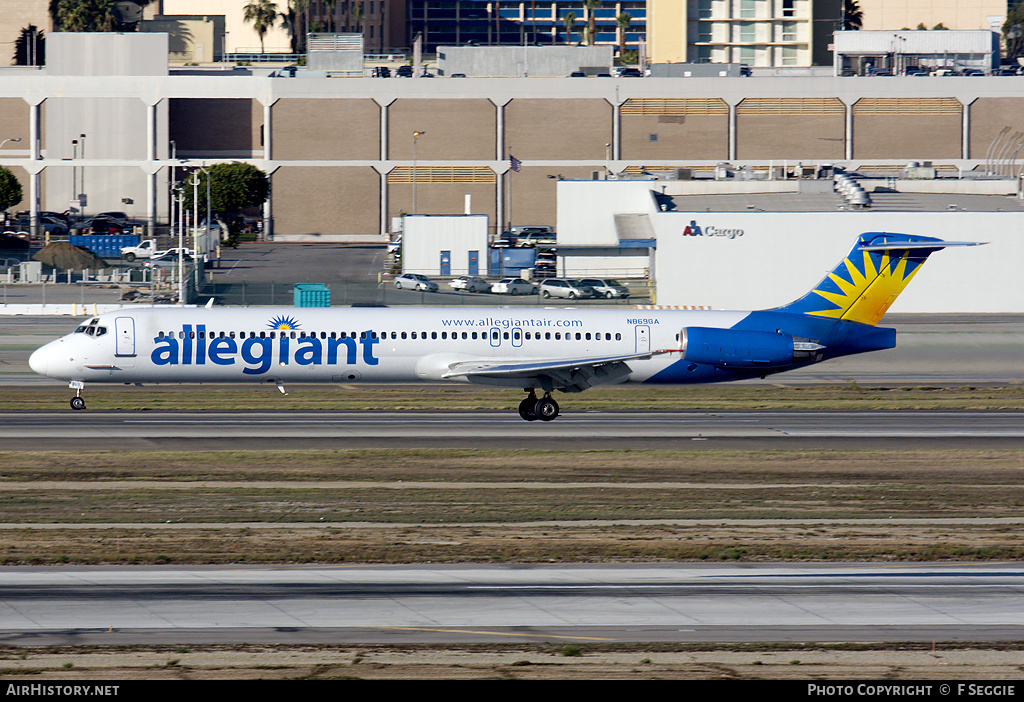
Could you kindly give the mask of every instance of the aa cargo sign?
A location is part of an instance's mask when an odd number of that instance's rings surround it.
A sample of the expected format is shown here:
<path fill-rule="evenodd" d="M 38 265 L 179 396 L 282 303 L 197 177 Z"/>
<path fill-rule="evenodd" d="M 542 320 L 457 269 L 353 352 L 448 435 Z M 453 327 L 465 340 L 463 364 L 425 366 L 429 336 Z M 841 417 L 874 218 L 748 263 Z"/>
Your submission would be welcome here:
<path fill-rule="evenodd" d="M 696 236 L 725 237 L 731 239 L 743 236 L 745 230 L 736 228 L 721 228 L 713 226 L 700 227 L 695 220 L 691 220 L 690 224 L 683 229 L 683 236 Z"/>

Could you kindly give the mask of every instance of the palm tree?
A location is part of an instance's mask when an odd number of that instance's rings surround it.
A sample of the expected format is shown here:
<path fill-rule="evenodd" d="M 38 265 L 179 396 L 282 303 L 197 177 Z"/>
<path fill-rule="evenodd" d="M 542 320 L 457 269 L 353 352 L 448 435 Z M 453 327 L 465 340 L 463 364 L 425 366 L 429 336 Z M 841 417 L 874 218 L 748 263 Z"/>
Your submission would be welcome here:
<path fill-rule="evenodd" d="M 575 12 L 567 12 L 562 18 L 567 34 L 567 44 L 572 44 L 572 33 L 575 27 L 577 19 Z"/>
<path fill-rule="evenodd" d="M 591 45 L 595 44 L 597 31 L 596 26 L 596 21 L 595 10 L 601 6 L 601 0 L 583 0 L 583 5 L 587 12 L 588 21 L 587 30 L 587 44 Z"/>
<path fill-rule="evenodd" d="M 278 16 L 277 5 L 270 0 L 253 0 L 244 7 L 244 11 L 243 18 L 245 22 L 251 22 L 260 39 L 261 45 L 261 53 L 265 53 L 264 48 L 264 38 L 268 30 L 272 28 L 277 20 Z"/>
<path fill-rule="evenodd" d="M 630 27 L 631 23 L 631 16 L 627 13 L 622 13 L 616 16 L 616 24 L 619 31 L 619 55 L 620 57 L 626 52 L 626 33 Z"/>
<path fill-rule="evenodd" d="M 45 65 L 45 46 L 44 33 L 31 24 L 21 29 L 19 36 L 15 42 L 15 52 L 13 58 L 13 65 L 24 66 L 28 65 L 37 66 Z"/>
<path fill-rule="evenodd" d="M 282 28 L 288 33 L 292 53 L 298 53 L 298 49 L 297 42 L 298 40 L 296 28 L 299 19 L 294 8 L 289 4 L 286 12 L 280 13 L 279 18 L 282 24 Z"/>
<path fill-rule="evenodd" d="M 860 30 L 863 24 L 863 13 L 857 0 L 843 0 L 842 13 L 842 30 Z"/>
<path fill-rule="evenodd" d="M 1015 59 L 1024 53 L 1024 2 L 1018 2 L 1011 10 L 1008 14 L 1007 18 L 1002 27 L 1002 32 L 1006 48 L 1005 55 L 1006 59 Z"/>

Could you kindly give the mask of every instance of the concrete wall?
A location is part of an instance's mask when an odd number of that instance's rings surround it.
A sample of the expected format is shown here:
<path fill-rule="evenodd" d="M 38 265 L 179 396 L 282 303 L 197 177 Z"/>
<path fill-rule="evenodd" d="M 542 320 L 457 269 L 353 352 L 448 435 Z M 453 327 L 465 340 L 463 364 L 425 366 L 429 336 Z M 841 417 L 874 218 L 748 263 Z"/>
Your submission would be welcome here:
<path fill-rule="evenodd" d="M 380 175 L 371 167 L 351 167 L 343 168 L 308 166 L 289 166 L 276 169 L 270 177 L 274 194 L 273 211 L 276 233 L 284 237 L 301 235 L 311 241 L 336 241 L 338 235 L 356 235 L 379 229 L 381 190 Z"/>
<path fill-rule="evenodd" d="M 892 159 L 896 158 L 915 159 L 914 154 L 926 152 L 934 154 L 933 158 L 958 158 L 962 152 L 963 108 L 957 100 L 950 98 L 862 98 L 853 105 L 854 158 Z"/>
<path fill-rule="evenodd" d="M 975 101 L 969 106 L 971 123 L 969 146 L 970 155 L 974 158 L 984 158 L 996 141 L 1005 127 L 1011 132 L 1024 132 L 1024 97 L 1006 97 L 1004 98 L 981 98 Z"/>
<path fill-rule="evenodd" d="M 670 154 L 695 159 L 714 159 L 723 160 L 729 158 L 729 105 L 720 98 L 630 98 L 621 105 L 621 157 L 628 159 L 658 159 Z"/>
<path fill-rule="evenodd" d="M 48 75 L 77 76 L 154 76 L 167 75 L 168 35 L 159 33 L 126 33 L 122 34 L 75 32 L 54 32 L 46 34 L 46 71 Z"/>
<path fill-rule="evenodd" d="M 740 102 L 736 109 L 737 119 L 737 158 L 744 159 L 796 160 L 801 159 L 841 160 L 845 156 L 846 107 L 836 98 L 748 98 Z"/>
<path fill-rule="evenodd" d="M 159 16 L 151 20 L 144 20 L 139 23 L 137 32 L 164 33 L 168 35 L 169 58 L 173 61 L 181 62 L 212 63 L 221 52 L 225 41 L 225 24 L 223 16 L 183 16 L 171 17 Z"/>
<path fill-rule="evenodd" d="M 322 99 L 295 98 L 279 100 L 272 105 L 273 158 L 284 160 L 377 160 L 380 155 L 380 106 L 369 98 L 346 98 Z"/>
<path fill-rule="evenodd" d="M 456 101 L 439 99 L 400 99 L 388 105 L 388 158 L 408 161 L 413 158 L 413 134 L 418 131 L 424 134 L 416 140 L 416 158 L 423 161 L 440 160 L 491 160 L 496 158 L 496 107 L 490 100 L 469 98 Z"/>
<path fill-rule="evenodd" d="M 263 154 L 263 108 L 257 101 L 247 98 L 173 98 L 168 101 L 170 126 L 169 139 L 175 142 L 178 158 L 253 158 Z"/>
<path fill-rule="evenodd" d="M 521 160 L 586 159 L 602 161 L 607 153 L 606 145 L 612 142 L 612 129 L 613 111 L 610 103 L 601 99 L 517 98 L 505 106 L 506 131 L 506 144 L 509 152 Z"/>
<path fill-rule="evenodd" d="M 928 30 L 940 23 L 952 30 L 982 30 L 990 28 L 988 17 L 1006 17 L 1007 3 L 1003 0 L 929 0 L 929 2 L 920 2 L 916 0 L 858 0 L 863 14 L 863 30 L 897 30 L 903 27 L 915 28 L 922 22 Z"/>

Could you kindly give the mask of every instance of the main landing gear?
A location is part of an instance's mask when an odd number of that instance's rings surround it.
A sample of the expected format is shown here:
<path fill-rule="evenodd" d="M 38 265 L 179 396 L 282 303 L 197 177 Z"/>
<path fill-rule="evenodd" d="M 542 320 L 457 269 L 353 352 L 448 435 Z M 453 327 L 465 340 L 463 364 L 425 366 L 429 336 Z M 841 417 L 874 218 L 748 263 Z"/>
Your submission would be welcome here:
<path fill-rule="evenodd" d="M 542 398 L 538 399 L 533 389 L 526 389 L 529 394 L 519 405 L 519 414 L 525 420 L 530 421 L 534 421 L 539 419 L 543 421 L 550 421 L 556 418 L 559 413 L 559 408 L 558 404 L 550 395 L 550 393 L 545 393 Z"/>

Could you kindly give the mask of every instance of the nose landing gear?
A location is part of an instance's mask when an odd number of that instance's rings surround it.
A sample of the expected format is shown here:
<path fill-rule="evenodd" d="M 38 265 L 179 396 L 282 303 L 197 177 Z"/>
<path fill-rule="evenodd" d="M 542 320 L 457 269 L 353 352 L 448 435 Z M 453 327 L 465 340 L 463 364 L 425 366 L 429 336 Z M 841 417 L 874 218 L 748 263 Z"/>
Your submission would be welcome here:
<path fill-rule="evenodd" d="M 81 393 L 84 388 L 84 383 L 80 381 L 70 381 L 69 387 L 76 390 L 76 396 L 70 399 L 70 406 L 72 410 L 82 410 L 86 409 L 86 404 L 84 398 L 81 397 Z"/>
<path fill-rule="evenodd" d="M 559 408 L 558 404 L 550 395 L 550 393 L 545 393 L 542 398 L 538 399 L 534 390 L 531 388 L 526 391 L 530 394 L 520 404 L 518 410 L 521 417 L 527 421 L 534 421 L 539 419 L 543 421 L 550 421 L 556 418 L 559 413 Z"/>

